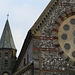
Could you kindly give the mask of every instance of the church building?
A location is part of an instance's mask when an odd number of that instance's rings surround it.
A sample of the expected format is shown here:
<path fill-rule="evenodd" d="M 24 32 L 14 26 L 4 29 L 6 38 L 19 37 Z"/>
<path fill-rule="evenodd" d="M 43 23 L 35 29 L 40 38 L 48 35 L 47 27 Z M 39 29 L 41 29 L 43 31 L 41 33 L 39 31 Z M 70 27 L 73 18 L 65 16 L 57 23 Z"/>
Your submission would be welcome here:
<path fill-rule="evenodd" d="M 49 4 L 47 6 L 43 12 L 32 27 L 28 32 L 28 33 L 25 39 L 19 55 L 17 59 L 16 56 L 16 54 L 17 50 L 14 43 L 10 27 L 8 19 L 5 24 L 5 25 L 0 41 L 0 75 L 75 75 L 75 0 L 51 0 Z"/>

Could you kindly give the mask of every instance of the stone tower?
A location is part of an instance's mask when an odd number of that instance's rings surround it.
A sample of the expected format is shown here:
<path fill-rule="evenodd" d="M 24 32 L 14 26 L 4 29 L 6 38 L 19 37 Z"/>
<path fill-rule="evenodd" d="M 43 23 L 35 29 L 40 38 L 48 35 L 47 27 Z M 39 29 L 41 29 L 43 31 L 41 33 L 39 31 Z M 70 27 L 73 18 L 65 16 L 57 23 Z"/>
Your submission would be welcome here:
<path fill-rule="evenodd" d="M 16 50 L 13 39 L 11 32 L 11 31 L 8 20 L 7 20 L 5 25 L 4 32 L 3 30 L 2 36 L 0 40 L 0 75 L 11 75 L 14 67 L 15 66 L 16 56 Z"/>

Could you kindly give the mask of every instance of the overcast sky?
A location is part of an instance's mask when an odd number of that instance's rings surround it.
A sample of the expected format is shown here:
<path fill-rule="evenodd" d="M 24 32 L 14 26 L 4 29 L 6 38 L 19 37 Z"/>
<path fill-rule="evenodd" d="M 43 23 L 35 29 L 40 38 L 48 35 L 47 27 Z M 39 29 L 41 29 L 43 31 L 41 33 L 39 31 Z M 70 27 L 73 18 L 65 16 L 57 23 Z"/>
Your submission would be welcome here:
<path fill-rule="evenodd" d="M 0 37 L 1 37 L 5 24 L 5 23 L 7 19 L 7 14 L 9 14 L 9 18 L 8 18 L 11 29 L 11 30 L 15 44 L 15 45 L 17 49 L 17 56 L 18 56 L 24 42 L 24 40 L 28 31 L 36 21 L 46 7 L 50 1 L 51 0 L 0 0 Z"/>

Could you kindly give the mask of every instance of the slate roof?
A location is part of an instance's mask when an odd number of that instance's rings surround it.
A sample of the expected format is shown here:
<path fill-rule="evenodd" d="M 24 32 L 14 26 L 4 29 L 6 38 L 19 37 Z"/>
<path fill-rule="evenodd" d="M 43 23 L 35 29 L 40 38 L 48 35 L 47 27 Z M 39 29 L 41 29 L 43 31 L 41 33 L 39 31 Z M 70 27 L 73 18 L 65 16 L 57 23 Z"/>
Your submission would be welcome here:
<path fill-rule="evenodd" d="M 7 48 L 11 48 L 16 50 L 16 49 L 13 39 L 11 31 L 9 24 L 9 21 L 7 20 L 2 34 L 0 41 L 0 49 Z"/>

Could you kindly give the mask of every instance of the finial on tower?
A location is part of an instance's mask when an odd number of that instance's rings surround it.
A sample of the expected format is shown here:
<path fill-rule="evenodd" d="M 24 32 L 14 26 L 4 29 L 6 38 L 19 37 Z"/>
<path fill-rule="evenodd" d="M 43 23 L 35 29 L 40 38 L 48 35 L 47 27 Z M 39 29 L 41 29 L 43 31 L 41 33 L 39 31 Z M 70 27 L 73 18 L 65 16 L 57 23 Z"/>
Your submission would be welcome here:
<path fill-rule="evenodd" d="M 9 16 L 9 15 L 8 13 L 7 16 L 7 20 Z"/>

